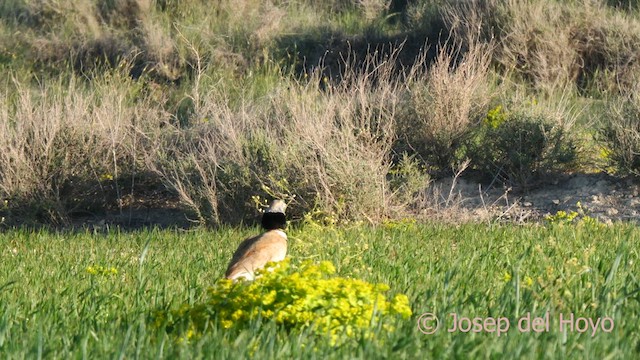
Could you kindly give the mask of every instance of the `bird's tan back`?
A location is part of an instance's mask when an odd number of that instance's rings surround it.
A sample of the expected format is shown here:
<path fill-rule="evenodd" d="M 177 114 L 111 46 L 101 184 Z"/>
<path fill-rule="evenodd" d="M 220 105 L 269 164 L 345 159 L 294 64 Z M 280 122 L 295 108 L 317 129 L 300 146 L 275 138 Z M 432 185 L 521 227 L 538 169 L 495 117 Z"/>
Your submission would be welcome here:
<path fill-rule="evenodd" d="M 239 246 L 234 254 L 226 272 L 225 276 L 230 279 L 234 279 L 241 276 L 252 276 L 253 272 L 258 269 L 263 267 L 268 261 L 280 261 L 285 258 L 287 250 L 287 238 L 285 233 L 279 230 L 271 230 L 257 236 L 244 240 Z"/>

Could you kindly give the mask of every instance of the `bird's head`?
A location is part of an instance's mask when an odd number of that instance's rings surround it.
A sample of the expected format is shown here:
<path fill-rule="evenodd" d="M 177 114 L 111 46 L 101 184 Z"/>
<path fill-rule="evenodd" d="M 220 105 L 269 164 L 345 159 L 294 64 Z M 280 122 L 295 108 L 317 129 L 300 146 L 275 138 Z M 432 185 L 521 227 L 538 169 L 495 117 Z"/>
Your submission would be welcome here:
<path fill-rule="evenodd" d="M 286 218 L 285 213 L 287 205 L 283 200 L 273 200 L 270 205 L 265 211 L 262 218 L 262 227 L 267 230 L 284 229 L 286 226 Z"/>

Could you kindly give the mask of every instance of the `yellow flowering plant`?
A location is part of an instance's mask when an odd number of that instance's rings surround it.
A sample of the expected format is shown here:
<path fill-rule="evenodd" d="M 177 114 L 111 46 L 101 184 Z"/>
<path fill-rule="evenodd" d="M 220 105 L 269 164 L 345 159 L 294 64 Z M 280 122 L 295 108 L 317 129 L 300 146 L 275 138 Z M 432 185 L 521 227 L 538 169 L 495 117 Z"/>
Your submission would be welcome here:
<path fill-rule="evenodd" d="M 178 329 L 180 323 L 185 333 L 178 334 L 180 340 L 188 340 L 203 333 L 210 324 L 217 323 L 220 327 L 228 329 L 245 327 L 256 321 L 272 321 L 288 330 L 297 329 L 309 329 L 320 336 L 327 335 L 332 345 L 337 345 L 358 337 L 372 338 L 377 327 L 392 331 L 397 319 L 408 319 L 412 314 L 406 295 L 398 294 L 392 299 L 387 299 L 386 293 L 390 288 L 384 284 L 372 284 L 362 280 L 334 276 L 335 269 L 332 263 L 324 261 L 319 264 L 305 262 L 297 266 L 290 263 L 289 258 L 279 263 L 268 263 L 264 270 L 259 270 L 255 280 L 235 282 L 225 279 L 220 280 L 208 290 L 208 299 L 202 303 L 191 305 L 185 305 L 174 311 L 156 311 L 154 323 L 158 327 L 165 326 L 169 329 Z"/>
<path fill-rule="evenodd" d="M 98 265 L 93 265 L 86 268 L 86 272 L 91 275 L 108 276 L 118 275 L 118 270 L 114 267 L 106 267 Z"/>
<path fill-rule="evenodd" d="M 579 216 L 578 212 L 574 211 L 567 212 L 562 210 L 558 210 L 555 214 L 552 214 L 545 216 L 545 220 L 552 224 L 568 224 L 573 222 L 575 218 Z"/>
<path fill-rule="evenodd" d="M 555 212 L 557 213 L 544 216 L 547 223 L 552 225 L 557 224 L 563 225 L 566 224 L 575 224 L 575 225 L 593 229 L 601 229 L 605 227 L 605 225 L 597 219 L 588 215 L 588 211 L 580 202 L 576 202 L 577 211 L 571 211 L 567 212 L 562 210 Z"/>
<path fill-rule="evenodd" d="M 493 109 L 489 110 L 483 122 L 484 125 L 493 129 L 497 128 L 503 123 L 507 120 L 508 115 L 500 104 Z"/>

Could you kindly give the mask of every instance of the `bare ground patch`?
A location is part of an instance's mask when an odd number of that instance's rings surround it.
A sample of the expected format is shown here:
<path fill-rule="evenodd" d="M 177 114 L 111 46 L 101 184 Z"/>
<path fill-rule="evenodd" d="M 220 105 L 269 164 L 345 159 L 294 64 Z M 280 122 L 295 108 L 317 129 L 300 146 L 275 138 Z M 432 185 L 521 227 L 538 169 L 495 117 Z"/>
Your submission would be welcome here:
<path fill-rule="evenodd" d="M 547 215 L 561 211 L 576 211 L 579 202 L 589 215 L 603 222 L 625 221 L 638 222 L 640 218 L 640 186 L 629 179 L 620 179 L 604 173 L 585 174 L 579 173 L 558 176 L 544 185 L 525 193 L 515 193 L 511 189 L 497 186 L 490 187 L 468 179 L 460 178 L 448 178 L 434 182 L 427 191 L 426 197 L 430 197 L 430 205 L 420 209 L 422 217 L 448 220 L 456 222 L 463 221 L 483 221 L 492 219 L 519 222 L 541 221 Z"/>

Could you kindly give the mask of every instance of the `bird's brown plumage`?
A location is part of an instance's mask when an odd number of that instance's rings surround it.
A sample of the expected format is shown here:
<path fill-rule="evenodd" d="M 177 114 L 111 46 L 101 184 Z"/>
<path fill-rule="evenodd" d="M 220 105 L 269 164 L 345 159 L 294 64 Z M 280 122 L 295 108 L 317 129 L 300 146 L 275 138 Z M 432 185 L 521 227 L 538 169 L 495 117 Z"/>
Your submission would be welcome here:
<path fill-rule="evenodd" d="M 260 235 L 244 240 L 239 246 L 234 254 L 226 272 L 225 277 L 229 279 L 236 279 L 242 277 L 253 281 L 255 271 L 263 267 L 267 263 L 271 261 L 280 261 L 285 258 L 287 250 L 287 236 L 282 230 L 286 224 L 286 219 L 284 213 L 287 205 L 281 200 L 275 200 L 265 212 L 262 223 L 263 226 L 267 231 Z"/>
<path fill-rule="evenodd" d="M 269 261 L 280 261 L 285 258 L 287 250 L 287 238 L 285 233 L 280 230 L 271 230 L 259 235 L 245 240 L 240 245 L 234 254 L 225 275 L 229 279 L 235 279 L 242 277 L 252 280 L 254 271 L 261 268 Z"/>

